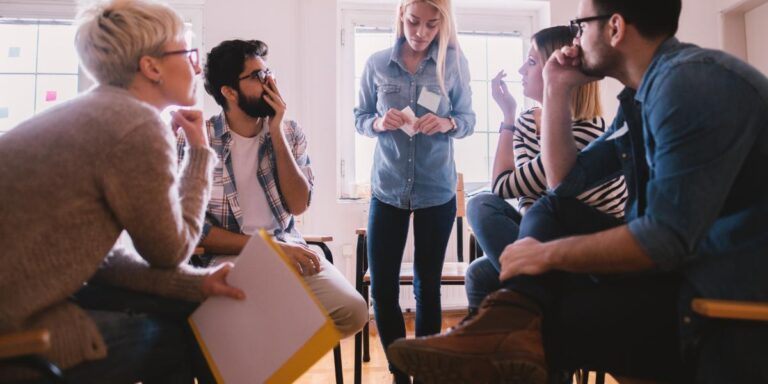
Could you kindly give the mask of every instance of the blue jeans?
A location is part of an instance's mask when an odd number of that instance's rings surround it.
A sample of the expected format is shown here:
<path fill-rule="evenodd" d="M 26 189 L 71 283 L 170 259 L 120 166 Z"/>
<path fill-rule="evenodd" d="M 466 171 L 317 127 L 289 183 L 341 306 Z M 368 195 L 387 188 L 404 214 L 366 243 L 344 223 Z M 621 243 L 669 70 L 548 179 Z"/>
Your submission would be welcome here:
<path fill-rule="evenodd" d="M 384 203 L 375 198 L 371 198 L 367 240 L 368 261 L 371 279 L 371 294 L 376 322 L 382 344 L 385 349 L 396 339 L 405 337 L 405 327 L 399 300 L 399 274 L 408 232 L 410 215 L 413 214 L 415 252 L 414 257 L 414 278 L 413 285 L 416 302 L 416 336 L 424 336 L 439 333 L 441 329 L 441 317 L 440 282 L 445 253 L 456 214 L 456 202 L 455 197 L 446 203 L 438 206 L 413 210 L 400 209 Z"/>
<path fill-rule="evenodd" d="M 199 304 L 155 296 L 113 287 L 88 284 L 69 299 L 81 306 L 96 324 L 107 345 L 108 355 L 104 359 L 83 362 L 65 371 L 64 375 L 70 383 L 177 383 L 192 384 L 196 376 L 199 383 L 216 383 L 186 322 L 188 317 Z"/>
<path fill-rule="evenodd" d="M 501 288 L 499 277 L 500 268 L 498 260 L 505 247 L 518 239 L 519 225 L 522 218 L 521 214 L 503 199 L 494 194 L 488 193 L 482 193 L 470 199 L 467 206 L 467 217 L 479 245 L 487 256 L 482 256 L 471 263 L 465 274 L 465 287 L 470 311 L 476 309 L 487 295 Z"/>

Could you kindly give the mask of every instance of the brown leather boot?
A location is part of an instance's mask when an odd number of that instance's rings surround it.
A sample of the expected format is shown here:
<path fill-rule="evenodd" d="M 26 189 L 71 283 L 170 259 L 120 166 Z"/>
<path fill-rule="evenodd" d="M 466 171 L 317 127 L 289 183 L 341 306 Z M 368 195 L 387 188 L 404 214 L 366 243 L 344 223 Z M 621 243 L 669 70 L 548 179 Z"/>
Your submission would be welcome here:
<path fill-rule="evenodd" d="M 396 366 L 422 383 L 509 383 L 532 384 L 547 383 L 547 372 L 541 332 L 541 311 L 537 303 L 522 295 L 508 290 L 500 290 L 488 296 L 483 302 L 477 316 L 443 335 L 397 340 L 390 345 L 387 352 L 389 360 Z"/>

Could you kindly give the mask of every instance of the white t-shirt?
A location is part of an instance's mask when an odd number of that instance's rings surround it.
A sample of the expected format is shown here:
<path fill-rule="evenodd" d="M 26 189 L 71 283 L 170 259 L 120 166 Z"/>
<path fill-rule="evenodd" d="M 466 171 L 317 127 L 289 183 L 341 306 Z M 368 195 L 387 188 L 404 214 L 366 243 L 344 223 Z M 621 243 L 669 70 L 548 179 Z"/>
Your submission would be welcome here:
<path fill-rule="evenodd" d="M 278 223 L 270 209 L 266 194 L 257 177 L 258 163 L 258 153 L 261 139 L 266 133 L 268 129 L 265 124 L 259 134 L 250 138 L 241 136 L 230 130 L 232 140 L 230 153 L 239 203 L 243 215 L 241 231 L 245 234 L 251 235 L 261 228 L 271 232 L 280 227 Z"/>

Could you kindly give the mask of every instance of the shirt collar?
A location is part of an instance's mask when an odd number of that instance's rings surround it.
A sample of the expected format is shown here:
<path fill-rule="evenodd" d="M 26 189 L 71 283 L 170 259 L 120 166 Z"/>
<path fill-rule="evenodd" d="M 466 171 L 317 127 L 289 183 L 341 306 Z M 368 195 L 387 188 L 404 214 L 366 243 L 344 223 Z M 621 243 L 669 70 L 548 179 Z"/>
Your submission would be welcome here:
<path fill-rule="evenodd" d="M 213 123 L 214 132 L 213 133 L 214 137 L 221 139 L 223 137 L 230 134 L 230 129 L 228 125 L 226 117 L 224 112 L 211 118 L 211 122 Z"/>
<path fill-rule="evenodd" d="M 637 101 L 642 102 L 645 100 L 648 95 L 652 81 L 648 81 L 655 75 L 655 72 L 660 64 L 661 58 L 666 54 L 675 50 L 682 45 L 677 38 L 673 36 L 664 41 L 657 49 L 655 53 L 652 61 L 645 72 L 639 86 L 635 97 Z"/>
<path fill-rule="evenodd" d="M 400 53 L 401 48 L 403 44 L 406 44 L 406 40 L 404 36 L 397 39 L 390 56 L 390 62 L 394 62 L 404 68 L 406 68 L 402 60 Z M 426 58 L 429 58 L 433 60 L 433 62 L 437 63 L 438 49 L 438 42 L 436 37 L 429 46 L 428 51 Z"/>

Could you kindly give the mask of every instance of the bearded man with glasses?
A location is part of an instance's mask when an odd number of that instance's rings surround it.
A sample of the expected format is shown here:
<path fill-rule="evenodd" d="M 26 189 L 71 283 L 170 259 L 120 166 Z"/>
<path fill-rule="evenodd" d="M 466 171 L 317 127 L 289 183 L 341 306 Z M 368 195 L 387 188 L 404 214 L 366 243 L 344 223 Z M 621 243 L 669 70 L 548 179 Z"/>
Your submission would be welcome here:
<path fill-rule="evenodd" d="M 222 108 L 221 113 L 207 120 L 206 129 L 211 145 L 219 160 L 213 172 L 211 197 L 207 207 L 201 243 L 207 253 L 202 262 L 209 263 L 219 257 L 239 254 L 252 234 L 263 228 L 276 238 L 282 249 L 327 311 L 342 336 L 349 336 L 360 330 L 368 320 L 367 305 L 361 296 L 331 263 L 308 248 L 297 228 L 294 217 L 306 211 L 310 204 L 314 179 L 311 168 L 304 132 L 296 122 L 285 118 L 287 106 L 277 86 L 276 79 L 266 63 L 268 48 L 264 42 L 256 40 L 232 40 L 222 42 L 208 54 L 204 71 L 206 90 Z M 186 139 L 181 131 L 178 138 L 179 160 L 183 160 Z"/>

